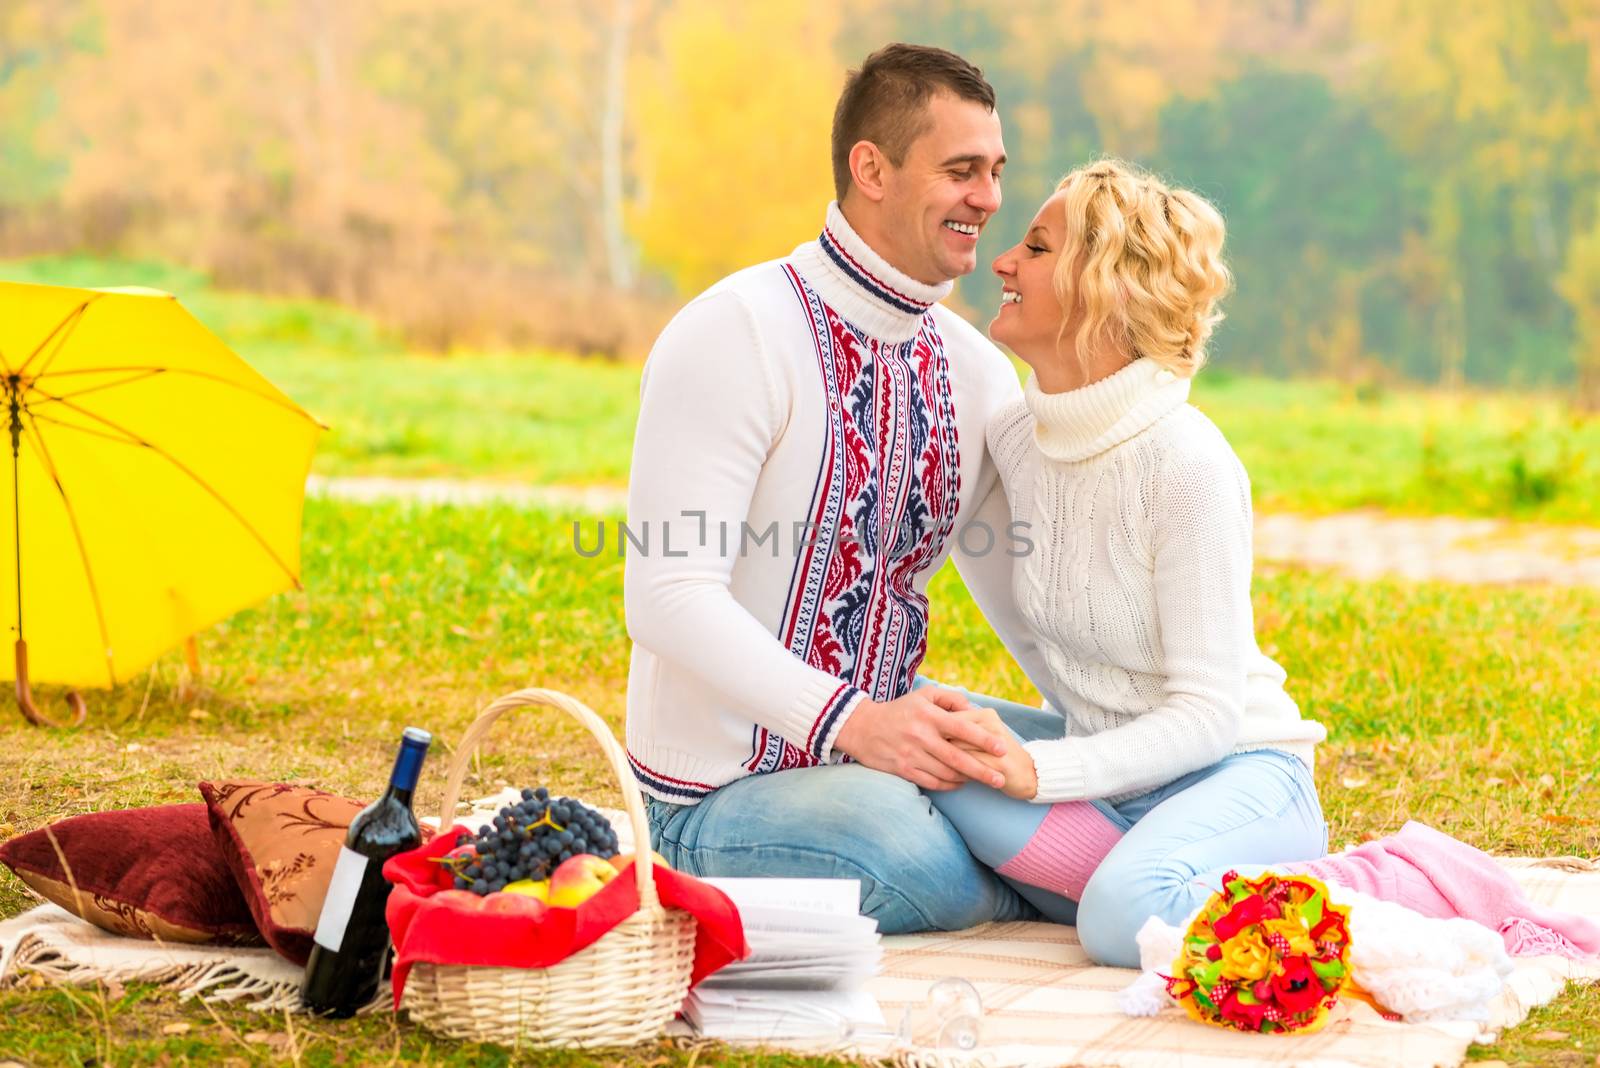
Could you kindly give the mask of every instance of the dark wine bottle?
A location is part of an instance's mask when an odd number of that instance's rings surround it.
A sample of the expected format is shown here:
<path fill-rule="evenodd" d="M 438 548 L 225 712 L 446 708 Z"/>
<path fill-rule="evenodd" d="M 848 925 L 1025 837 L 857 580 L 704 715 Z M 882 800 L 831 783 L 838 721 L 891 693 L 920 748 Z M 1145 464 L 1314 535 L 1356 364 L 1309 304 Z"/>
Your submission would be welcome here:
<path fill-rule="evenodd" d="M 361 811 L 352 822 L 337 861 L 323 905 L 301 989 L 301 1000 L 310 1011 L 330 1018 L 350 1018 L 376 995 L 388 956 L 390 937 L 385 912 L 390 886 L 381 873 L 387 858 L 417 846 L 422 836 L 410 804 L 431 738 L 429 732 L 410 726 L 405 729 L 387 790 L 376 802 Z"/>

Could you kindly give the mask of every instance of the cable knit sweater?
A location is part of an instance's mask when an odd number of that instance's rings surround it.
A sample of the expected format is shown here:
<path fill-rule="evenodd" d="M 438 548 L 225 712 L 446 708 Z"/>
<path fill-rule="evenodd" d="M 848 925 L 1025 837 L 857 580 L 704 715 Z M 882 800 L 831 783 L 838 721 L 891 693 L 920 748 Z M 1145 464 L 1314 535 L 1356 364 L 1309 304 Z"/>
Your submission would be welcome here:
<path fill-rule="evenodd" d="M 1285 672 L 1256 646 L 1250 597 L 1252 538 L 1250 489 L 1245 471 L 1220 431 L 1187 401 L 1190 383 L 1142 358 L 1105 379 L 1066 393 L 1044 394 L 1030 377 L 1023 399 L 1004 406 L 989 423 L 988 436 L 1016 521 L 1025 524 L 1034 550 L 1016 561 L 1013 596 L 1045 660 L 1045 675 L 1031 678 L 1069 722 L 1066 738 L 1027 744 L 1038 771 L 1037 802 L 1133 797 L 1241 750 L 1276 747 L 1310 762 L 1325 728 L 1303 718 L 1283 687 Z"/>
<path fill-rule="evenodd" d="M 928 622 L 927 582 L 952 554 L 972 597 L 1030 678 L 1044 669 L 1010 594 L 1013 559 L 1005 553 L 1006 500 L 984 440 L 989 416 L 1022 393 L 1006 357 L 960 317 L 937 304 L 951 285 L 927 286 L 899 272 L 865 243 L 834 204 L 821 235 L 786 258 L 740 271 L 693 300 L 664 330 L 646 362 L 629 488 L 628 527 L 649 544 L 627 550 L 624 586 L 626 621 L 632 642 L 625 735 L 632 769 L 643 790 L 661 800 L 689 805 L 740 777 L 838 761 L 833 740 L 863 699 L 890 700 L 909 691 L 925 652 Z"/>

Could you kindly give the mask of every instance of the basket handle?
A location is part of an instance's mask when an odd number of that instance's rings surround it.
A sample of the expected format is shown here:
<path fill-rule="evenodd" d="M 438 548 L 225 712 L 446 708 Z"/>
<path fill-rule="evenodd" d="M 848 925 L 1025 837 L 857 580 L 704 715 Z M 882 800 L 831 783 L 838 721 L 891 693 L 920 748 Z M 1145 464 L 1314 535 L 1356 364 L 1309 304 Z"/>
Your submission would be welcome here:
<path fill-rule="evenodd" d="M 440 828 L 445 831 L 456 822 L 455 810 L 471 757 L 498 718 L 511 710 L 524 707 L 552 707 L 570 715 L 586 728 L 599 744 L 621 789 L 625 809 L 634 834 L 635 852 L 634 868 L 641 908 L 659 907 L 659 898 L 655 885 L 650 837 L 642 797 L 627 763 L 623 750 L 604 721 L 585 704 L 561 692 L 539 688 L 525 688 L 502 696 L 490 704 L 469 727 L 455 751 L 448 773 L 440 814 Z"/>

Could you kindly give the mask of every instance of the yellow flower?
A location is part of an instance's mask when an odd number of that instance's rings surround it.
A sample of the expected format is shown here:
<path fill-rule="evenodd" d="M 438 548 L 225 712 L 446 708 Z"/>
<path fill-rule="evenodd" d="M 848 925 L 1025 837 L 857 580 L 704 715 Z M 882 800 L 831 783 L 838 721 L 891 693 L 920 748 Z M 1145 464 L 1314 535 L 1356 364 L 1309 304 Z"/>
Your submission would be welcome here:
<path fill-rule="evenodd" d="M 1222 976 L 1234 980 L 1256 981 L 1267 976 L 1270 966 L 1269 949 L 1258 933 L 1246 931 L 1238 934 L 1222 943 Z"/>
<path fill-rule="evenodd" d="M 1297 919 L 1266 920 L 1264 926 L 1268 934 L 1275 933 L 1281 935 L 1289 945 L 1291 954 L 1302 954 L 1310 956 L 1315 954 L 1315 946 L 1306 927 Z"/>

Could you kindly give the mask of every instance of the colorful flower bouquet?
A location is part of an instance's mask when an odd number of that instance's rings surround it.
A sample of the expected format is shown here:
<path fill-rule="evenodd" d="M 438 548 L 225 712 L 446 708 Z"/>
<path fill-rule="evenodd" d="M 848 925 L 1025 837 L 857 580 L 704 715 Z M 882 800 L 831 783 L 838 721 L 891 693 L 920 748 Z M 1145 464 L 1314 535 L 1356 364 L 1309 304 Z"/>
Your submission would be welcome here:
<path fill-rule="evenodd" d="M 1349 976 L 1349 909 L 1330 902 L 1326 886 L 1315 878 L 1266 873 L 1252 880 L 1230 871 L 1223 879 L 1223 890 L 1213 895 L 1190 924 L 1166 982 L 1167 991 L 1195 1020 L 1245 1031 L 1261 1033 L 1309 1033 L 1322 1028 Z"/>

